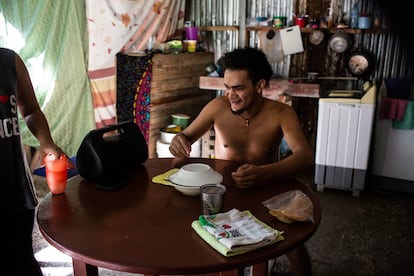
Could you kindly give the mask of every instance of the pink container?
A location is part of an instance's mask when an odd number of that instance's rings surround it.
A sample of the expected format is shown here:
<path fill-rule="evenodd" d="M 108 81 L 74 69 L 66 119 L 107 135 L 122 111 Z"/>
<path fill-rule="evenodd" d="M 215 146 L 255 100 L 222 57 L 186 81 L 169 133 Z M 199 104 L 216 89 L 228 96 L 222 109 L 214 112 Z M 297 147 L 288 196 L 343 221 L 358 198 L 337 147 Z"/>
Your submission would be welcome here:
<path fill-rule="evenodd" d="M 185 28 L 186 36 L 186 40 L 198 40 L 198 27 L 192 26 L 191 27 L 187 27 Z"/>

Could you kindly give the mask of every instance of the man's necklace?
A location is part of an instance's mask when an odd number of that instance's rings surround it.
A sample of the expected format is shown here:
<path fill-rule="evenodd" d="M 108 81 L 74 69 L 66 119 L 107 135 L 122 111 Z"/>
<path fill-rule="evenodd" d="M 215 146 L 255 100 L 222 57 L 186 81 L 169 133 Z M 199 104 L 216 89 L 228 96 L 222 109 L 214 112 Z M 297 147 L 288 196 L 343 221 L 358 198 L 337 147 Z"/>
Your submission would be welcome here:
<path fill-rule="evenodd" d="M 262 98 L 260 105 L 260 106 L 254 114 L 248 118 L 245 117 L 241 114 L 246 110 L 244 109 L 243 109 L 236 111 L 231 110 L 231 111 L 233 115 L 237 115 L 241 117 L 241 118 L 245 120 L 245 126 L 248 127 L 251 119 L 253 119 L 259 112 L 263 106 L 263 100 Z"/>
<path fill-rule="evenodd" d="M 248 127 L 249 125 L 250 120 L 252 119 L 259 113 L 260 109 L 259 109 L 251 116 L 249 117 L 251 118 L 247 118 L 242 115 L 243 114 L 238 114 L 241 118 L 245 120 L 245 126 Z"/>

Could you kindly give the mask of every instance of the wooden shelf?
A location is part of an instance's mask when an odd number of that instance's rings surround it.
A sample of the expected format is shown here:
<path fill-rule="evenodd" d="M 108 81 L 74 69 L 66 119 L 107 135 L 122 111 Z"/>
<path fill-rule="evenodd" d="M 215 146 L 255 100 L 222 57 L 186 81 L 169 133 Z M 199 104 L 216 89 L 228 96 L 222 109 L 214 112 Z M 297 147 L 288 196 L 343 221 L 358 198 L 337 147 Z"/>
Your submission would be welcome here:
<path fill-rule="evenodd" d="M 381 29 L 363 29 L 341 28 L 332 28 L 328 29 L 324 28 L 319 29 L 305 28 L 300 28 L 301 33 L 311 33 L 315 31 L 316 30 L 325 31 L 331 33 L 335 33 L 339 31 L 343 31 L 347 33 L 354 34 L 369 33 L 373 34 L 380 33 L 389 33 L 389 30 Z M 248 32 L 252 32 L 271 30 L 278 31 L 287 27 L 278 28 L 270 26 L 246 26 L 245 29 Z"/>
<path fill-rule="evenodd" d="M 278 28 L 271 26 L 247 26 L 243 27 L 237 26 L 200 26 L 199 29 L 201 31 L 234 31 L 239 32 L 240 38 L 240 45 L 248 46 L 248 41 L 247 37 L 249 32 L 267 31 L 271 30 L 278 31 L 287 27 Z M 319 30 L 325 32 L 334 33 L 339 31 L 343 31 L 350 34 L 386 34 L 391 32 L 389 30 L 379 29 L 362 29 L 340 28 L 329 28 L 331 29 L 323 28 L 318 29 L 306 28 L 300 28 L 300 32 L 304 34 L 312 34 L 315 30 Z"/>
<path fill-rule="evenodd" d="M 214 54 L 210 52 L 197 52 L 195 53 L 165 54 L 160 53 L 156 54 L 152 57 L 152 75 L 151 79 L 149 135 L 148 148 L 149 158 L 157 158 L 156 146 L 160 136 L 160 129 L 171 124 L 171 114 L 178 113 L 183 113 L 189 115 L 192 121 L 196 117 L 203 107 L 214 97 L 214 93 L 208 93 L 198 88 L 199 81 L 199 77 L 205 75 L 205 65 L 214 62 Z M 117 70 L 120 77 L 118 80 L 128 80 L 119 85 L 117 93 L 125 95 L 124 99 L 134 99 L 142 76 L 142 72 L 138 66 L 141 57 L 134 55 L 122 55 L 122 59 L 118 59 Z M 132 103 L 121 113 L 131 115 L 127 119 L 134 119 Z M 125 107 L 125 103 L 121 106 Z"/>
<path fill-rule="evenodd" d="M 275 100 L 278 96 L 285 95 L 299 97 L 319 98 L 320 92 L 320 85 L 316 83 L 292 83 L 287 80 L 275 79 L 271 79 L 268 87 L 263 91 L 263 95 L 269 98 L 275 98 Z M 199 89 L 218 90 L 225 90 L 223 78 L 202 76 L 199 79 Z"/>
<path fill-rule="evenodd" d="M 240 27 L 238 26 L 200 26 L 199 29 L 201 31 L 224 31 L 228 30 L 233 31 L 239 31 L 240 29 Z"/>
<path fill-rule="evenodd" d="M 369 33 L 373 34 L 378 33 L 388 33 L 391 31 L 387 29 L 364 29 L 342 28 L 332 28 L 328 29 L 324 28 L 317 29 L 307 28 L 300 28 L 301 33 L 311 33 L 317 30 L 326 31 L 330 33 L 334 33 L 340 31 L 344 31 L 344 32 L 352 34 Z M 200 26 L 199 29 L 201 31 L 224 31 L 228 30 L 235 31 L 239 31 L 241 27 L 237 26 Z M 278 31 L 287 27 L 278 28 L 271 26 L 246 26 L 245 31 L 249 32 L 253 31 L 254 32 L 265 30 L 273 30 Z M 288 26 L 291 27 L 293 26 Z"/>

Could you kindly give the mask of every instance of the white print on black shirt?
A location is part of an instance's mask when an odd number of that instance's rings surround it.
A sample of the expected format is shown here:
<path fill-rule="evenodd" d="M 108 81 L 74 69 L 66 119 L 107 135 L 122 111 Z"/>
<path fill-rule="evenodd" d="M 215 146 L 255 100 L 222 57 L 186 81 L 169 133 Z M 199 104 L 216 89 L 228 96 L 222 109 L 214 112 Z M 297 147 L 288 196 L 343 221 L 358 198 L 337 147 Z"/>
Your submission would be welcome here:
<path fill-rule="evenodd" d="M 6 118 L 0 119 L 0 138 L 7 138 L 20 135 L 19 128 L 19 124 L 18 120 L 17 111 L 16 97 L 15 95 L 11 95 L 9 99 L 9 100 L 11 107 L 10 109 L 12 114 L 16 115 L 9 118 Z"/>

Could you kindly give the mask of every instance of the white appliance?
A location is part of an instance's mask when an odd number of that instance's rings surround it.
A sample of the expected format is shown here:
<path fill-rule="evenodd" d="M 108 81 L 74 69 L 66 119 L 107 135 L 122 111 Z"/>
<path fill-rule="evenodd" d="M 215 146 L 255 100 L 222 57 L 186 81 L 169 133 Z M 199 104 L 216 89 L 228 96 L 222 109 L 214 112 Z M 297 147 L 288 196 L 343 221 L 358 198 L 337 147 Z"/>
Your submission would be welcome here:
<path fill-rule="evenodd" d="M 315 181 L 318 191 L 323 191 L 325 187 L 349 190 L 352 190 L 354 196 L 359 196 L 360 191 L 364 189 L 366 177 L 374 114 L 375 110 L 376 87 L 371 85 L 360 99 L 347 97 L 339 98 L 341 97 L 323 98 L 319 99 L 315 162 Z"/>

